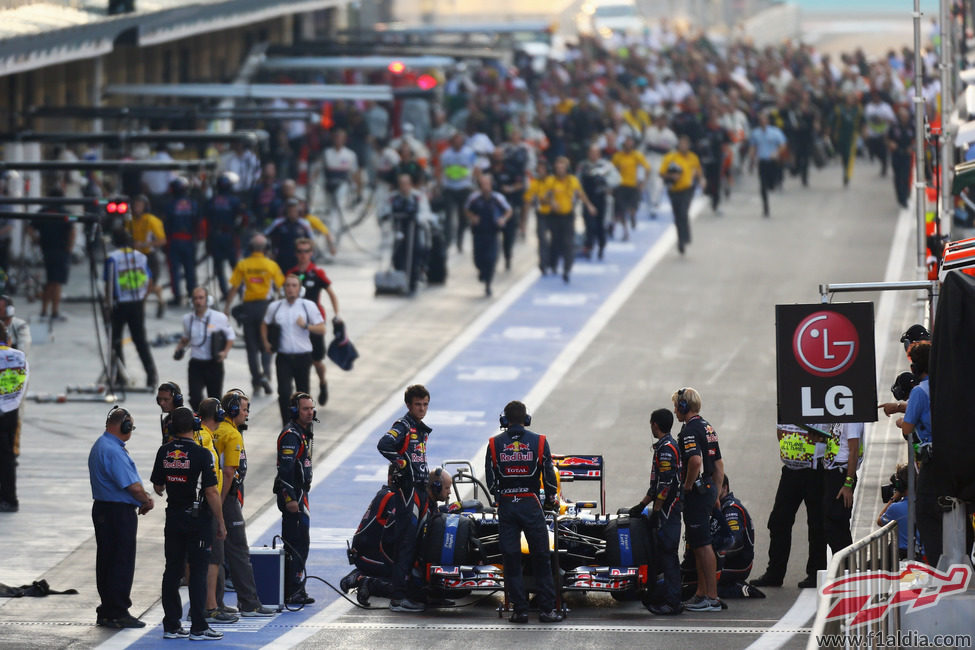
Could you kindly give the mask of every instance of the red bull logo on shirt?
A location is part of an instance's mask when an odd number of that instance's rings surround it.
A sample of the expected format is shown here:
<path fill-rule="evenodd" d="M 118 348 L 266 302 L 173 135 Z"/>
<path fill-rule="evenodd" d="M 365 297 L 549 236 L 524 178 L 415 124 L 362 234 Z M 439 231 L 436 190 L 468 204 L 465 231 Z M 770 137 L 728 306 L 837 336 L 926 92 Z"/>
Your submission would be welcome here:
<path fill-rule="evenodd" d="M 534 460 L 534 454 L 529 444 L 518 441 L 514 441 L 504 446 L 499 457 L 500 462 L 530 462 Z"/>
<path fill-rule="evenodd" d="M 168 452 L 163 462 L 163 467 L 166 469 L 182 469 L 186 470 L 190 469 L 190 463 L 187 453 L 179 449 L 175 449 Z"/>

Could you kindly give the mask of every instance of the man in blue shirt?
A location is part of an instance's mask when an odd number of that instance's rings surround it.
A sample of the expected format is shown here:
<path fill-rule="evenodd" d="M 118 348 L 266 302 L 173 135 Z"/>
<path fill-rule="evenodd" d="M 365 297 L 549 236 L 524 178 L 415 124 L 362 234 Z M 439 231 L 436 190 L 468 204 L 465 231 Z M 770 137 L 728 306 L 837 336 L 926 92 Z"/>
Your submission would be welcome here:
<path fill-rule="evenodd" d="M 131 605 L 130 594 L 134 574 L 137 524 L 136 510 L 143 515 L 153 508 L 153 499 L 145 492 L 135 465 L 125 446 L 135 428 L 132 417 L 127 410 L 116 406 L 109 412 L 105 431 L 92 446 L 88 461 L 91 488 L 94 501 L 92 513 L 96 542 L 96 584 L 101 602 L 97 609 L 97 625 L 116 629 L 145 627 L 145 623 L 130 615 L 128 609 Z"/>
<path fill-rule="evenodd" d="M 758 161 L 758 170 L 763 208 L 763 216 L 769 217 L 768 192 L 775 187 L 781 156 L 785 149 L 786 139 L 782 131 L 777 127 L 769 124 L 769 118 L 767 113 L 763 112 L 759 114 L 759 124 L 749 135 L 750 151 L 750 169 L 754 168 L 756 157 Z"/>

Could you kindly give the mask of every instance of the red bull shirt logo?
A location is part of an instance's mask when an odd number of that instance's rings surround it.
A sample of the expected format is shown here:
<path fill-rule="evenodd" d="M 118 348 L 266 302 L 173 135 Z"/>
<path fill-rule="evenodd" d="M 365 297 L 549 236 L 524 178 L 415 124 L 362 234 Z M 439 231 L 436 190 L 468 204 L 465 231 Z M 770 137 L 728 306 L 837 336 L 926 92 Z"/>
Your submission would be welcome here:
<path fill-rule="evenodd" d="M 534 458 L 534 454 L 530 446 L 526 443 L 518 441 L 514 441 L 504 446 L 499 457 L 500 462 L 531 462 Z"/>
<path fill-rule="evenodd" d="M 163 462 L 163 467 L 166 469 L 182 469 L 186 470 L 190 469 L 190 463 L 187 453 L 179 449 L 175 449 L 168 452 Z"/>

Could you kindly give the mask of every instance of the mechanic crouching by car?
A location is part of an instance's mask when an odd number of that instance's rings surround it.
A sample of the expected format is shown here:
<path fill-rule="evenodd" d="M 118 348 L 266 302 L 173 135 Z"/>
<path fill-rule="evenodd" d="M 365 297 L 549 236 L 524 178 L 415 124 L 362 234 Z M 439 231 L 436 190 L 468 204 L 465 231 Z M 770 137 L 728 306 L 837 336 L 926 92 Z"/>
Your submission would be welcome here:
<path fill-rule="evenodd" d="M 485 473 L 487 486 L 498 506 L 499 526 L 499 543 L 503 558 L 505 583 L 513 604 L 513 612 L 509 620 L 514 623 L 527 623 L 529 604 L 523 582 L 522 572 L 521 533 L 525 535 L 528 544 L 536 585 L 540 623 L 560 622 L 564 616 L 555 609 L 555 594 L 550 555 L 548 531 L 539 494 L 541 475 L 546 495 L 545 508 L 556 509 L 557 482 L 549 446 L 545 437 L 524 428 L 531 423 L 525 405 L 517 400 L 507 404 L 499 421 L 504 431 L 489 440 L 485 462 Z"/>
<path fill-rule="evenodd" d="M 629 511 L 631 517 L 643 516 L 644 509 L 650 504 L 649 523 L 653 552 L 654 569 L 653 575 L 664 574 L 663 593 L 655 593 L 653 589 L 648 592 L 645 605 L 650 612 L 656 615 L 676 615 L 682 613 L 681 596 L 681 579 L 678 552 L 681 528 L 681 509 L 680 456 L 677 445 L 670 433 L 674 418 L 672 413 L 666 409 L 657 409 L 651 415 L 650 422 L 651 432 L 655 440 L 649 488 L 644 499 Z"/>
<path fill-rule="evenodd" d="M 396 520 L 397 536 L 395 545 L 396 553 L 392 574 L 393 591 L 389 610 L 396 612 L 420 612 L 425 609 L 415 588 L 408 591 L 408 581 L 415 559 L 419 526 L 428 509 L 427 488 L 428 471 L 426 460 L 426 443 L 431 430 L 422 420 L 426 415 L 430 399 L 429 391 L 423 386 L 418 384 L 407 387 L 404 397 L 408 412 L 394 423 L 377 444 L 378 451 L 398 468 L 398 477 L 394 482 L 399 494 Z"/>
<path fill-rule="evenodd" d="M 376 494 L 363 516 L 349 548 L 349 562 L 357 567 L 341 580 L 340 586 L 345 594 L 355 587 L 358 603 L 368 607 L 370 595 L 392 599 L 394 592 L 392 580 L 397 536 L 396 517 L 399 494 L 396 486 L 398 467 L 396 463 L 390 463 L 387 482 Z M 431 505 L 449 498 L 452 481 L 449 474 L 438 468 L 428 474 L 427 497 Z M 431 507 L 428 511 L 429 516 L 440 516 L 438 508 Z M 435 603 L 441 606 L 454 604 L 446 601 Z M 429 598 L 426 604 L 431 605 Z"/>

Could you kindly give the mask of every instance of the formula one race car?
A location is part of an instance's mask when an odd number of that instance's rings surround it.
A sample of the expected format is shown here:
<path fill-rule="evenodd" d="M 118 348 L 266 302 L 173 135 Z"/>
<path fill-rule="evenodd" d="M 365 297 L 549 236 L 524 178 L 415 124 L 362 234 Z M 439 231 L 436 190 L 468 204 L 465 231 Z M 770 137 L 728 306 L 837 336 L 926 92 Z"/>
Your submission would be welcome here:
<path fill-rule="evenodd" d="M 651 552 L 646 519 L 632 519 L 627 515 L 610 515 L 605 513 L 604 465 L 602 456 L 553 456 L 559 482 L 558 510 L 546 513 L 552 552 L 557 595 L 572 591 L 591 591 L 608 592 L 618 599 L 638 598 L 646 589 L 650 578 Z M 497 515 L 478 500 L 479 489 L 490 498 L 484 485 L 474 477 L 471 465 L 465 461 L 449 461 L 442 464 L 445 469 L 456 468 L 453 478 L 456 497 L 460 498 L 459 485 L 472 484 L 475 498 L 462 502 L 462 510 L 429 520 L 425 532 L 420 559 L 428 584 L 446 594 L 461 597 L 472 592 L 498 591 L 504 588 L 502 557 L 499 547 Z M 599 482 L 599 501 L 569 501 L 562 493 L 562 482 Z M 532 590 L 534 581 L 526 540 L 522 537 L 523 570 L 527 589 Z"/>

